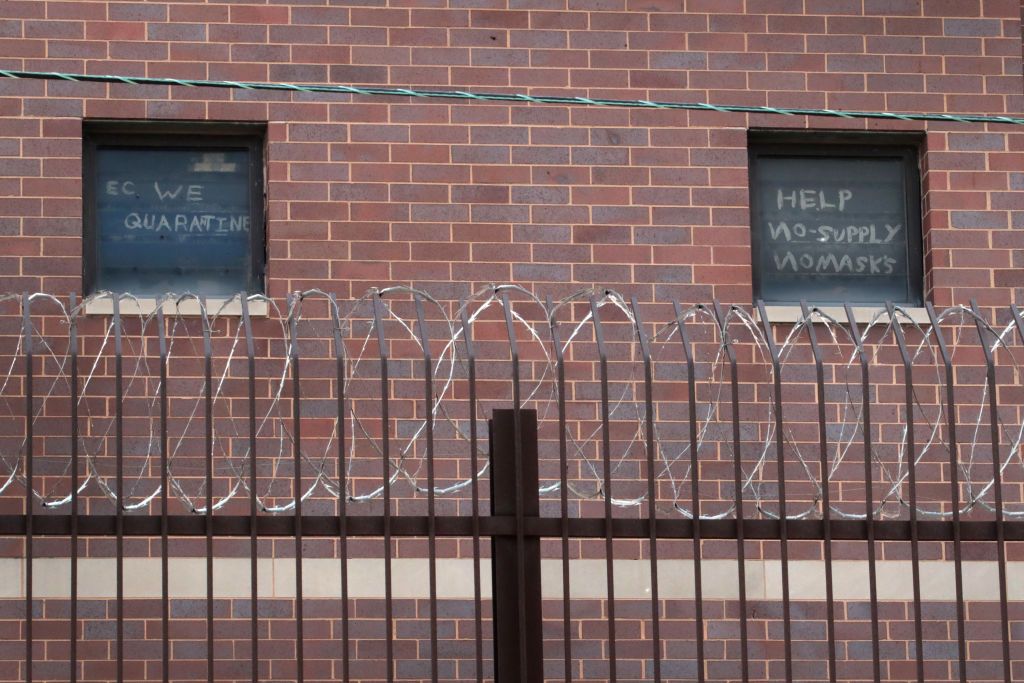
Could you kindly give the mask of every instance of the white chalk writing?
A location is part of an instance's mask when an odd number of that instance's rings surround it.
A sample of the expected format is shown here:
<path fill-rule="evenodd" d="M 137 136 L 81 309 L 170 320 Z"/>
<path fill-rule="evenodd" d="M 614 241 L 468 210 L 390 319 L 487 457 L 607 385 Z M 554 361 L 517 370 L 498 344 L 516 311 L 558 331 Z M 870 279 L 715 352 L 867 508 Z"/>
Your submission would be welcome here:
<path fill-rule="evenodd" d="M 825 253 L 817 254 L 786 250 L 772 254 L 772 256 L 777 272 L 810 273 L 892 275 L 898 262 L 894 257 L 887 255 L 857 255 Z"/>
<path fill-rule="evenodd" d="M 157 232 L 218 233 L 223 234 L 241 232 L 249 232 L 250 226 L 249 216 L 243 214 L 227 215 L 205 214 L 183 214 L 141 213 L 133 212 L 125 215 L 124 224 L 125 228 L 132 231 L 141 230 Z"/>
<path fill-rule="evenodd" d="M 809 241 L 813 242 L 843 244 L 892 244 L 902 229 L 902 224 L 874 223 L 863 225 L 851 225 L 841 226 L 821 225 L 809 228 L 802 223 L 789 224 L 788 222 L 768 222 L 770 238 L 774 241 L 791 242 Z"/>
<path fill-rule="evenodd" d="M 781 210 L 786 207 L 807 210 L 825 211 L 831 209 L 837 209 L 841 212 L 845 211 L 847 205 L 853 197 L 853 191 L 846 189 L 839 189 L 833 194 L 820 190 L 802 188 L 786 191 L 780 188 L 777 193 L 777 208 Z"/>

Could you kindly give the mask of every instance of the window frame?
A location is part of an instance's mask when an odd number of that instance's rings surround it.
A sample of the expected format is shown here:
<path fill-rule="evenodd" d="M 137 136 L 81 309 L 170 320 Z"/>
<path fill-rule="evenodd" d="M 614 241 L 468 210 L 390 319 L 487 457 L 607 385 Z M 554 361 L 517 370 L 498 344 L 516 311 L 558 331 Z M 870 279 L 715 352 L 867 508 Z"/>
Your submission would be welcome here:
<path fill-rule="evenodd" d="M 755 227 L 760 212 L 757 188 L 760 182 L 758 161 L 761 157 L 810 158 L 897 158 L 902 162 L 907 238 L 907 283 L 911 301 L 893 301 L 897 306 L 922 307 L 927 299 L 923 246 L 923 219 L 921 158 L 924 151 L 924 134 L 913 132 L 865 132 L 765 129 L 748 131 L 748 182 L 751 240 L 752 290 L 754 303 L 762 299 L 761 247 L 762 231 Z M 793 305 L 801 302 L 784 300 L 763 300 L 766 305 L 779 306 Z M 834 305 L 848 302 L 819 301 L 812 304 Z M 873 306 L 874 302 L 850 302 L 855 306 Z"/>
<path fill-rule="evenodd" d="M 95 171 L 98 151 L 100 147 L 170 149 L 180 148 L 245 149 L 248 153 L 249 165 L 251 261 L 246 284 L 247 294 L 265 294 L 266 288 L 267 245 L 266 240 L 266 194 L 265 155 L 266 125 L 262 123 L 236 122 L 88 120 L 83 122 L 82 176 L 83 183 L 82 238 L 82 276 L 83 292 L 87 295 L 95 293 L 99 261 L 99 232 L 96 222 L 96 208 L 97 192 Z M 138 292 L 143 297 L 158 296 L 164 292 Z"/>

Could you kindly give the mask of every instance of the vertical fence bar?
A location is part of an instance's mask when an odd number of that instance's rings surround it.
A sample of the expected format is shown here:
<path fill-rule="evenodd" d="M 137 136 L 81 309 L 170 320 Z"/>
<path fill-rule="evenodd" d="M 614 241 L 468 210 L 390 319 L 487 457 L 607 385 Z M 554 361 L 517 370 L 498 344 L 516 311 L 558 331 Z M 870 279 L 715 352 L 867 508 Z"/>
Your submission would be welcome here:
<path fill-rule="evenodd" d="M 249 481 L 250 579 L 250 675 L 252 683 L 257 683 L 259 676 L 258 590 L 258 520 L 256 439 L 257 435 L 256 416 L 256 396 L 255 379 L 256 375 L 255 348 L 248 298 L 244 291 L 240 296 L 243 329 L 246 343 L 248 402 L 249 406 L 248 417 Z"/>
<path fill-rule="evenodd" d="M 881 677 L 879 618 L 878 611 L 877 577 L 872 467 L 871 408 L 869 361 L 853 309 L 849 304 L 845 304 L 845 311 L 850 329 L 850 333 L 856 345 L 861 372 L 864 464 L 865 506 L 865 532 L 867 543 L 869 590 L 869 605 L 871 620 L 872 665 L 874 683 L 880 683 Z"/>
<path fill-rule="evenodd" d="M 338 307 L 334 294 L 329 294 L 329 307 L 332 315 L 337 385 L 337 415 L 339 503 L 338 514 L 340 573 L 342 662 L 342 680 L 347 683 L 350 679 L 348 584 L 348 544 L 347 473 L 345 459 L 345 350 Z"/>
<path fill-rule="evenodd" d="M 294 520 L 295 524 L 295 613 L 296 635 L 295 647 L 296 655 L 296 674 L 298 683 L 304 681 L 304 667 L 303 646 L 304 642 L 303 613 L 303 555 L 301 449 L 300 375 L 297 324 L 299 297 L 289 297 L 290 355 L 292 370 L 293 469 Z"/>
<path fill-rule="evenodd" d="M 157 305 L 156 316 L 157 322 L 159 357 L 159 395 L 160 425 L 159 429 L 160 475 L 160 490 L 161 514 L 160 523 L 161 571 L 161 650 L 162 682 L 168 683 L 170 679 L 170 636 L 169 632 L 170 614 L 169 583 L 169 534 L 168 519 L 169 483 L 167 439 L 168 403 L 168 353 L 163 306 L 162 302 Z"/>
<path fill-rule="evenodd" d="M 199 298 L 203 339 L 204 371 L 204 430 L 206 503 L 204 515 L 206 538 L 206 626 L 207 652 L 207 683 L 214 683 L 215 677 L 214 670 L 215 662 L 214 639 L 214 571 L 213 512 L 213 394 L 212 371 L 212 343 L 205 298 Z"/>
<path fill-rule="evenodd" d="M 492 537 L 492 577 L 494 613 L 494 665 L 497 683 L 510 683 L 517 680 L 540 681 L 544 678 L 543 626 L 541 580 L 540 538 L 534 534 L 525 540 L 521 555 L 517 539 L 509 534 L 497 534 Z M 493 514 L 498 517 L 515 518 L 517 493 L 522 498 L 524 514 L 536 518 L 540 513 L 536 410 L 522 409 L 521 414 L 523 456 L 520 460 L 522 471 L 517 478 L 513 469 L 515 465 L 514 445 L 515 411 L 511 409 L 495 409 L 490 423 L 491 451 L 491 497 Z M 524 566 L 524 591 L 520 593 L 519 566 Z M 527 650 L 525 656 L 518 646 L 525 639 Z M 522 661 L 527 661 L 527 672 L 519 671 Z M 524 614 L 526 622 L 519 620 Z"/>
<path fill-rule="evenodd" d="M 810 318 L 811 312 L 805 300 L 801 302 L 801 310 L 814 360 L 817 397 L 819 449 L 819 457 L 821 482 L 823 539 L 823 557 L 825 564 L 825 576 L 826 626 L 829 681 L 833 683 L 837 680 L 832 550 L 830 479 L 828 461 L 828 442 L 824 370 L 822 356 L 813 322 Z"/>
<path fill-rule="evenodd" d="M 518 347 L 507 290 L 502 290 L 501 299 L 510 347 L 513 393 L 514 433 L 515 503 L 517 563 L 518 609 L 519 625 L 527 624 L 525 601 L 521 598 L 526 595 L 526 583 L 523 486 L 522 477 L 522 459 L 523 455 L 521 409 L 521 395 L 519 357 Z M 520 672 L 521 680 L 526 682 L 528 674 L 527 637 L 525 629 L 521 627 L 518 632 L 519 638 Z"/>
<path fill-rule="evenodd" d="M 631 298 L 631 307 L 643 358 L 644 367 L 646 439 L 648 512 L 651 595 L 652 615 L 652 645 L 654 682 L 661 683 L 661 673 L 660 603 L 658 580 L 657 523 L 655 471 L 656 461 L 655 448 L 652 363 L 649 342 L 641 317 L 637 300 L 635 296 Z"/>
<path fill-rule="evenodd" d="M 34 588 L 33 584 L 34 522 L 33 490 L 34 482 L 34 442 L 33 349 L 33 336 L 30 307 L 31 301 L 29 294 L 25 292 L 22 297 L 23 331 L 23 352 L 25 364 L 24 375 L 25 417 L 25 552 L 25 620 L 25 680 L 29 683 L 33 682 L 33 660 Z"/>
<path fill-rule="evenodd" d="M 687 383 L 689 419 L 689 434 L 692 522 L 693 528 L 692 540 L 693 544 L 694 596 L 695 604 L 695 635 L 697 659 L 697 682 L 703 683 L 705 678 L 704 630 L 702 580 L 702 566 L 701 521 L 699 485 L 698 423 L 696 401 L 696 384 L 692 348 L 684 322 L 684 315 L 677 300 L 673 300 L 673 310 L 687 368 Z"/>
<path fill-rule="evenodd" d="M 741 654 L 741 671 L 742 681 L 746 683 L 749 678 L 748 629 L 746 621 L 747 607 L 746 595 L 745 544 L 743 501 L 742 465 L 738 373 L 736 354 L 728 334 L 727 323 L 719 303 L 716 299 L 713 304 L 722 344 L 725 350 L 730 369 L 730 379 L 732 416 L 732 437 L 734 461 L 734 501 L 736 524 L 739 606 L 739 618 Z"/>
<path fill-rule="evenodd" d="M 1002 467 L 1000 456 L 999 421 L 997 399 L 997 386 L 993 353 L 986 341 L 977 302 L 972 299 L 971 310 L 974 316 L 980 343 L 984 352 L 986 365 L 986 378 L 989 402 L 991 447 L 992 451 L 994 508 L 999 579 L 1001 627 L 1004 678 L 1008 683 L 1012 677 L 1009 642 L 1010 643 L 1006 568 L 1005 537 L 1002 485 Z M 1014 308 L 1015 322 L 1019 329 L 1020 319 Z"/>
<path fill-rule="evenodd" d="M 480 514 L 477 415 L 476 360 L 474 345 L 465 302 L 460 302 L 460 310 L 464 341 L 466 348 L 468 369 L 470 449 L 471 484 L 472 545 L 474 593 L 475 604 L 474 615 L 474 628 L 476 667 L 476 679 L 479 683 L 483 681 L 482 588 L 480 566 Z"/>
<path fill-rule="evenodd" d="M 427 487 L 428 565 L 428 580 L 430 613 L 431 681 L 438 681 L 438 631 L 437 568 L 435 489 L 433 384 L 433 370 L 429 336 L 424 318 L 422 300 L 419 295 L 414 293 L 418 332 L 423 353 L 424 375 L 424 389 L 426 429 Z"/>
<path fill-rule="evenodd" d="M 559 337 L 556 323 L 551 316 L 552 303 L 549 295 L 546 300 L 546 307 L 549 317 L 549 323 L 556 361 L 556 375 L 558 399 L 559 456 L 561 535 L 562 598 L 564 678 L 567 682 L 572 680 L 571 596 L 570 573 L 569 517 L 568 500 L 568 461 L 567 457 L 565 383 L 564 351 Z"/>
<path fill-rule="evenodd" d="M 1018 308 L 1017 304 L 1011 304 L 1010 308 L 1015 327 L 1019 338 L 1024 344 L 1024 321 Z M 1005 523 L 999 521 L 1002 517 L 1002 500 L 997 508 L 999 514 L 996 527 L 997 537 L 997 542 L 1002 550 L 997 550 L 997 552 L 1005 553 L 1003 544 L 1005 539 Z M 1004 664 L 1004 680 L 1010 680 L 1012 672 L 1008 663 Z M 1004 601 L 1006 583 L 1001 581 L 1001 602 Z M 1009 639 L 1004 630 L 1004 643 L 1008 643 Z M 1008 662 L 1005 646 L 1004 648 L 1004 661 Z M 1000 484 L 1001 482 L 1001 470 L 1000 472 Z M 999 496 L 1001 497 L 1001 486 Z M 1005 565 L 1005 562 L 999 564 Z M 998 535 L 1002 533 L 1002 537 Z M 1003 541 L 999 540 L 1001 537 Z"/>
<path fill-rule="evenodd" d="M 71 481 L 70 595 L 69 683 L 78 683 L 78 636 L 77 632 L 78 620 L 78 525 L 79 521 L 78 498 L 79 479 L 78 426 L 78 368 L 76 294 L 72 291 L 69 296 L 69 361 L 69 386 Z"/>
<path fill-rule="evenodd" d="M 923 631 L 920 568 L 919 533 L 916 488 L 916 449 L 914 429 L 914 394 L 912 370 L 912 358 L 907 347 L 901 326 L 892 302 L 886 302 L 890 323 L 904 365 L 907 457 L 909 488 L 909 506 L 913 595 L 915 613 L 914 622 L 916 665 L 918 683 L 924 683 Z"/>
<path fill-rule="evenodd" d="M 116 538 L 115 542 L 116 626 L 116 654 L 117 682 L 121 683 L 124 679 L 124 535 L 123 446 L 123 370 L 122 327 L 119 307 L 120 295 L 114 293 L 112 297 L 115 346 L 115 473 L 117 494 L 115 500 L 115 528 Z"/>
<path fill-rule="evenodd" d="M 610 410 L 607 353 L 599 311 L 599 307 L 595 297 L 590 298 L 590 308 L 594 329 L 599 361 L 601 392 L 602 446 L 605 541 L 608 618 L 608 652 L 609 680 L 613 683 L 617 680 L 615 597 L 614 584 L 614 553 L 612 519 L 612 477 L 610 431 Z"/>
<path fill-rule="evenodd" d="M 966 660 L 965 608 L 964 604 L 960 507 L 960 487 L 958 467 L 958 443 L 956 426 L 957 420 L 954 385 L 954 372 L 951 357 L 936 315 L 931 302 L 925 302 L 932 330 L 937 342 L 945 373 L 946 390 L 945 394 L 950 465 L 951 507 L 953 539 L 954 571 L 957 623 L 959 680 L 963 683 L 967 683 Z"/>
<path fill-rule="evenodd" d="M 785 451 L 781 371 L 781 365 L 772 327 L 769 323 L 763 300 L 758 300 L 757 306 L 772 366 L 776 457 L 777 461 L 779 504 L 779 528 L 783 623 L 785 681 L 793 681 L 791 611 L 789 576 L 788 533 L 788 520 L 786 496 Z"/>
<path fill-rule="evenodd" d="M 383 508 L 385 608 L 385 625 L 386 631 L 385 648 L 387 672 L 386 681 L 392 683 L 394 675 L 393 626 L 392 575 L 391 546 L 391 486 L 390 463 L 389 414 L 389 383 L 388 364 L 389 358 L 383 324 L 383 304 L 378 291 L 373 297 L 373 314 L 379 350 L 381 379 L 382 464 L 383 470 Z"/>

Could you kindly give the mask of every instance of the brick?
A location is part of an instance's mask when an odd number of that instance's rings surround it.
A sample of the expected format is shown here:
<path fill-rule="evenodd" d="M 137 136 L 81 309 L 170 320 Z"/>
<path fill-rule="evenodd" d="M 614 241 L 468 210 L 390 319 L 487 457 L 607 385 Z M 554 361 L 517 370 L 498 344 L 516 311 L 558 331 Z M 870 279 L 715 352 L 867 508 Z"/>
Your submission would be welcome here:
<path fill-rule="evenodd" d="M 427 28 L 391 28 L 388 32 L 388 44 L 394 46 L 430 46 L 445 47 L 447 44 L 446 36 L 441 32 L 435 29 Z"/>
<path fill-rule="evenodd" d="M 281 46 L 261 44 L 236 44 L 231 45 L 230 53 L 231 57 L 231 61 L 240 62 L 288 62 L 290 53 L 286 46 Z M 219 39 L 224 39 L 222 35 Z"/>
<path fill-rule="evenodd" d="M 948 36 L 975 36 L 979 37 L 992 36 L 998 37 L 1002 35 L 1002 22 L 992 19 L 945 19 L 943 22 L 944 34 Z"/>
<path fill-rule="evenodd" d="M 349 24 L 349 9 L 345 8 L 325 7 L 314 7 L 298 6 L 291 9 L 291 23 L 296 25 L 301 24 L 310 24 L 335 25 L 344 26 Z"/>
<path fill-rule="evenodd" d="M 968 0 L 964 2 L 956 2 L 953 0 L 925 0 L 922 8 L 924 16 L 931 16 L 954 17 L 960 16 L 967 17 L 975 17 L 981 15 L 981 9 L 979 0 Z M 986 7 L 986 15 L 991 11 L 991 7 Z"/>
<path fill-rule="evenodd" d="M 81 21 L 45 21 L 43 22 L 29 22 L 23 29 L 23 35 L 27 38 L 70 39 L 81 39 L 85 37 L 84 32 L 85 24 Z"/>
<path fill-rule="evenodd" d="M 964 211 L 953 211 L 951 218 L 951 227 L 964 228 L 1007 228 L 1007 215 L 1005 212 L 993 211 L 989 212 L 985 211 L 976 211 L 972 212 Z"/>
<path fill-rule="evenodd" d="M 407 25 L 443 28 L 464 27 L 469 25 L 469 13 L 464 10 L 440 9 L 411 9 Z"/>
<path fill-rule="evenodd" d="M 35 39 L 22 39 L 0 38 L 0 50 L 6 57 L 40 57 L 44 55 L 46 48 L 45 41 Z"/>
<path fill-rule="evenodd" d="M 529 25 L 530 14 L 528 12 L 518 11 L 474 10 L 470 12 L 470 21 L 471 25 L 476 27 L 509 29 L 514 28 L 527 28 Z"/>
<path fill-rule="evenodd" d="M 230 11 L 230 19 L 232 23 L 255 24 L 285 24 L 289 23 L 290 13 L 288 7 L 248 6 L 231 6 Z"/>
<path fill-rule="evenodd" d="M 207 37 L 207 25 L 199 23 L 149 23 L 147 27 L 147 39 L 152 40 L 183 41 L 204 41 Z"/>

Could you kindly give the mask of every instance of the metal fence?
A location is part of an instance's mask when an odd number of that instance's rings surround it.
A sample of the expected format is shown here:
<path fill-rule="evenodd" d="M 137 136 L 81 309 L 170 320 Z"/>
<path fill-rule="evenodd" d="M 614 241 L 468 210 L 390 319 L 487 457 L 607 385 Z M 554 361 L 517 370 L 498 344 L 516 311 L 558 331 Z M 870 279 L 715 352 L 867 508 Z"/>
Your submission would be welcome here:
<path fill-rule="evenodd" d="M 38 623 L 46 623 L 45 641 L 66 643 L 64 678 L 84 680 L 79 585 L 83 540 L 112 539 L 113 570 L 111 678 L 176 679 L 170 561 L 174 539 L 201 539 L 205 573 L 205 676 L 217 680 L 219 626 L 214 570 L 218 538 L 247 543 L 249 596 L 247 666 L 223 676 L 257 681 L 283 676 L 261 669 L 267 618 L 259 613 L 262 540 L 292 539 L 294 568 L 294 680 L 323 679 L 307 670 L 307 609 L 328 599 L 306 597 L 304 550 L 312 540 L 330 539 L 338 570 L 337 631 L 315 635 L 334 650 L 333 680 L 365 680 L 376 676 L 352 670 L 357 641 L 378 643 L 384 680 L 801 679 L 933 680 L 929 641 L 955 640 L 950 680 L 1014 679 L 1020 644 L 1012 638 L 1017 600 L 1009 592 L 1007 549 L 1024 539 L 1021 450 L 1024 433 L 1018 359 L 1024 350 L 1024 322 L 1016 307 L 983 315 L 976 305 L 927 312 L 926 322 L 892 304 L 860 320 L 849 305 L 836 310 L 805 305 L 792 323 L 772 325 L 766 307 L 640 303 L 610 291 L 578 291 L 553 304 L 514 286 L 489 287 L 460 302 L 444 302 L 418 290 L 392 287 L 344 304 L 319 291 L 294 295 L 282 311 L 266 298 L 237 296 L 238 318 L 217 315 L 195 297 L 172 298 L 150 313 L 123 314 L 132 297 L 102 295 L 84 303 L 28 294 L 3 298 L 2 457 L 9 472 L 3 487 L 0 534 L 24 543 L 7 554 L 24 558 L 24 612 L 14 617 L 24 641 L 18 677 L 40 680 Z M 150 540 L 159 561 L 159 614 L 143 637 L 126 634 L 126 542 Z M 353 543 L 378 538 L 383 580 L 378 635 L 350 634 Z M 807 619 L 790 574 L 795 547 L 823 568 L 824 647 L 803 654 L 793 625 Z M 65 540 L 69 566 L 66 635 L 58 636 L 33 582 L 38 545 Z M 692 598 L 686 599 L 687 667 L 680 669 L 662 627 L 681 618 L 663 590 L 666 548 L 692 565 Z M 452 555 L 471 563 L 470 630 L 445 634 L 439 562 Z M 994 558 L 996 586 L 983 601 L 997 607 L 996 632 L 971 637 L 964 563 Z M 573 562 L 596 554 L 604 563 L 599 636 L 574 617 Z M 930 631 L 923 563 L 937 559 L 953 566 L 952 618 L 945 636 Z M 749 633 L 766 599 L 748 600 L 750 552 L 780 568 L 778 609 L 764 633 Z M 428 593 L 414 616 L 396 610 L 394 562 L 404 556 L 425 556 Z M 835 580 L 835 547 L 866 561 L 866 615 L 857 618 Z M 705 614 L 708 552 L 735 562 L 737 595 L 716 615 Z M 890 556 L 910 559 L 910 600 L 887 598 L 876 568 Z M 419 669 L 400 669 L 399 624 L 412 617 L 426 620 Z M 616 598 L 621 549 L 646 572 L 646 600 Z M 901 637 L 884 605 L 907 602 L 904 669 L 893 664 L 884 644 Z M 154 668 L 133 674 L 131 641 L 159 642 Z M 462 641 L 467 665 L 448 670 L 440 639 Z M 642 629 L 622 634 L 623 606 L 633 618 L 642 607 Z M 734 622 L 735 638 L 714 634 L 709 623 Z M 103 299 L 112 307 L 110 316 L 85 315 Z M 179 313 L 192 299 L 201 302 L 196 319 Z M 254 303 L 270 307 L 267 319 L 249 315 Z M 812 675 L 797 668 L 807 658 L 819 662 Z M 542 579 L 542 556 L 559 565 Z M 847 632 L 854 621 L 869 628 L 856 638 Z M 729 661 L 736 668 L 714 671 L 710 661 Z M 849 642 L 859 638 L 867 647 L 857 656 Z M 423 541 L 412 550 L 401 548 L 403 538 Z M 842 670 L 858 656 L 866 668 Z M 595 674 L 586 661 L 604 662 Z"/>

